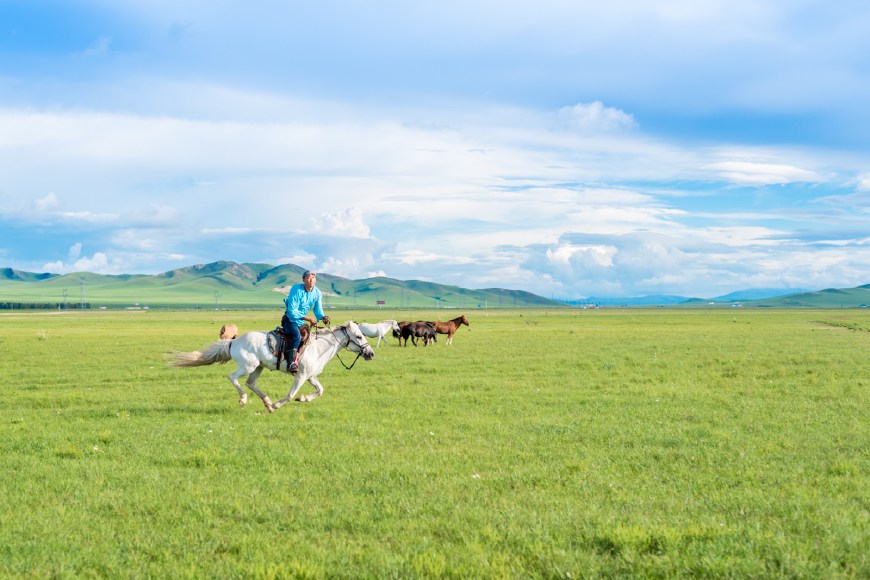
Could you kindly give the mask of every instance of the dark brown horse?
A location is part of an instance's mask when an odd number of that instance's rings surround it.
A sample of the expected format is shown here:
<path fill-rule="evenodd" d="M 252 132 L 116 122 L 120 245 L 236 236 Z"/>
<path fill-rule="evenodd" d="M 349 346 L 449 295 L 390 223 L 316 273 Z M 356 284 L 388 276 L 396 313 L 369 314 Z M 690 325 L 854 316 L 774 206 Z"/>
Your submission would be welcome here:
<path fill-rule="evenodd" d="M 436 321 L 435 320 L 434 325 L 437 333 L 449 335 L 446 341 L 447 345 L 451 345 L 453 336 L 459 327 L 463 324 L 469 327 L 469 323 L 465 315 L 462 315 L 446 322 Z"/>
<path fill-rule="evenodd" d="M 423 346 L 427 346 L 431 342 L 436 341 L 436 331 L 433 323 L 425 321 L 419 321 L 415 322 L 402 322 L 398 323 L 400 330 L 399 341 L 400 345 L 404 339 L 404 346 L 407 346 L 407 339 L 411 338 L 413 345 L 417 347 L 417 338 L 423 338 Z"/>

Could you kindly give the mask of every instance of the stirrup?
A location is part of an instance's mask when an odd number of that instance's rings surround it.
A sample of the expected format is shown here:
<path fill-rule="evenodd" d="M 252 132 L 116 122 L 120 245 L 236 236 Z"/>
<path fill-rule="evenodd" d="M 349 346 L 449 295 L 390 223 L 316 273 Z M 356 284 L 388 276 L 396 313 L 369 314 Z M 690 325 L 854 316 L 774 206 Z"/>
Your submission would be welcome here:
<path fill-rule="evenodd" d="M 285 354 L 286 355 L 285 359 L 287 362 L 287 372 L 293 374 L 298 373 L 298 366 L 299 350 L 295 349 Z"/>

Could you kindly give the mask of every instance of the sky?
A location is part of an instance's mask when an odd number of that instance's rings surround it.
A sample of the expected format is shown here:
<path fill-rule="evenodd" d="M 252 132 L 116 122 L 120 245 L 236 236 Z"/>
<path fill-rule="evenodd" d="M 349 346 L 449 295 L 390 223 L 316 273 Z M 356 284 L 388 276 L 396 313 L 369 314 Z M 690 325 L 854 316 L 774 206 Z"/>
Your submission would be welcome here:
<path fill-rule="evenodd" d="M 864 0 L 716 0 L 504 1 L 208 0 L 0 0 L 0 265 L 30 272 L 149 274 L 220 260 L 302 266 L 352 279 L 380 276 L 480 288 L 520 289 L 553 298 L 671 294 L 707 298 L 749 288 L 846 288 L 870 283 L 870 5 Z"/>

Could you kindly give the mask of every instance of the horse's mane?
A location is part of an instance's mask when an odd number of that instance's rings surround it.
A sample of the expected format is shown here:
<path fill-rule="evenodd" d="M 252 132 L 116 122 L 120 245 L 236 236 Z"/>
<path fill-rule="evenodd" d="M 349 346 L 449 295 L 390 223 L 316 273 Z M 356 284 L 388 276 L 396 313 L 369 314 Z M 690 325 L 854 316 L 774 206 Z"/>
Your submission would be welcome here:
<path fill-rule="evenodd" d="M 453 319 L 446 321 L 452 323 L 453 323 L 458 326 L 462 323 L 463 319 L 465 319 L 465 315 L 461 315 Z"/>

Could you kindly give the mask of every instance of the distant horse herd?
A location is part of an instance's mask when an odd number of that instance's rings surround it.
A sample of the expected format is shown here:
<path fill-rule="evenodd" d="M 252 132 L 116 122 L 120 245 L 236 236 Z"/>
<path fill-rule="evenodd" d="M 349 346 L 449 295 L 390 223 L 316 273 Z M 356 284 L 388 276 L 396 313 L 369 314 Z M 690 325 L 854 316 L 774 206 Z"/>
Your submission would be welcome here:
<path fill-rule="evenodd" d="M 448 345 L 452 344 L 453 336 L 461 325 L 470 325 L 465 315 L 462 315 L 446 322 L 438 321 L 403 321 L 397 323 L 398 328 L 393 330 L 393 336 L 399 339 L 399 345 L 407 346 L 407 342 L 410 337 L 413 345 L 417 347 L 417 338 L 421 339 L 424 346 L 428 346 L 432 342 L 437 342 L 437 334 L 446 334 L 447 338 L 444 344 Z"/>

